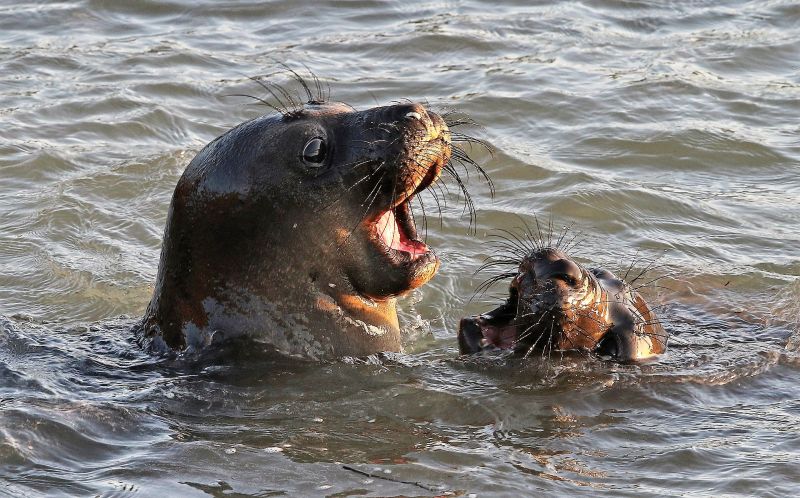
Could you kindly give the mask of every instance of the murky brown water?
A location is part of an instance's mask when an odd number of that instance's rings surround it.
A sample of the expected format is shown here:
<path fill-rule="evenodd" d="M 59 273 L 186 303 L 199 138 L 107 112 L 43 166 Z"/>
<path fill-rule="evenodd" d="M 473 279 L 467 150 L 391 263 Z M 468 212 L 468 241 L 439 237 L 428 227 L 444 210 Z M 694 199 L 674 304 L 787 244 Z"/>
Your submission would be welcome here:
<path fill-rule="evenodd" d="M 131 2 L 114 0 L 48 3 L 0 2 L 0 353 L 0 493 L 12 496 L 317 496 L 475 494 L 481 496 L 562 495 L 792 496 L 800 490 L 800 354 L 800 120 L 800 7 L 795 1 L 455 2 Z M 456 201 L 429 227 L 428 241 L 442 256 L 443 267 L 434 281 L 402 302 L 409 354 L 332 364 L 296 364 L 239 351 L 221 365 L 158 361 L 134 347 L 129 329 L 149 301 L 170 194 L 185 165 L 203 145 L 232 126 L 264 110 L 227 94 L 259 92 L 247 76 L 275 72 L 278 61 L 307 65 L 331 84 L 334 98 L 362 108 L 409 97 L 471 114 L 497 153 L 474 152 L 496 181 L 496 197 L 474 177 L 470 187 L 480 212 L 474 236 Z M 472 274 L 489 252 L 486 234 L 532 221 L 535 213 L 560 225 L 574 222 L 585 238 L 575 254 L 585 260 L 622 266 L 636 256 L 660 259 L 661 288 L 650 290 L 674 338 L 668 354 L 655 363 L 634 368 L 578 358 L 481 361 L 456 359 L 455 329 L 459 316 L 487 309 L 502 289 L 468 302 L 482 276 Z"/>

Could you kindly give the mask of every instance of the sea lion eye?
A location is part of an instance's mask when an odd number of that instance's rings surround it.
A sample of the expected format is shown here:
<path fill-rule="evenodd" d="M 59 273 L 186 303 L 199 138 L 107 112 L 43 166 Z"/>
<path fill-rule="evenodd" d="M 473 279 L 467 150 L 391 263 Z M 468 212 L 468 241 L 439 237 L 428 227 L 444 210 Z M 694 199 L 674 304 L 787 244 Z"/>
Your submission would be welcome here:
<path fill-rule="evenodd" d="M 316 137 L 308 142 L 305 146 L 302 153 L 302 157 L 305 162 L 312 166 L 317 167 L 321 166 L 325 159 L 327 151 L 325 142 L 322 138 Z"/>

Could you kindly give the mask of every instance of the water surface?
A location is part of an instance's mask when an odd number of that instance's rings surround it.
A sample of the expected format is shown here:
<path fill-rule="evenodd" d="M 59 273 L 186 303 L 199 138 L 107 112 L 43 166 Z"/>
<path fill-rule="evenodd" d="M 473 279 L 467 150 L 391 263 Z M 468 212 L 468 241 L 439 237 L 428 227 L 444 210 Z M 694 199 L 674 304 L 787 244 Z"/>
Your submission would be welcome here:
<path fill-rule="evenodd" d="M 372 2 L 138 2 L 98 1 L 2 2 L 0 10 L 0 492 L 12 496 L 301 496 L 564 495 L 785 496 L 796 495 L 800 478 L 799 321 L 800 317 L 800 7 L 794 1 Z M 229 94 L 260 92 L 248 76 L 276 73 L 281 62 L 310 67 L 330 84 L 333 98 L 363 108 L 407 98 L 467 113 L 484 128 L 471 130 L 496 150 L 471 152 L 495 180 L 496 195 L 473 175 L 469 186 L 479 211 L 473 228 L 455 198 L 428 227 L 428 241 L 444 260 L 438 277 L 401 303 L 408 354 L 329 364 L 288 362 L 251 351 L 232 351 L 226 362 L 161 361 L 138 350 L 129 331 L 151 297 L 170 194 L 183 169 L 203 145 L 232 126 L 268 110 Z M 656 363 L 630 367 L 577 357 L 485 361 L 456 359 L 455 327 L 461 315 L 488 310 L 504 292 L 501 286 L 471 301 L 472 292 L 485 276 L 472 274 L 491 250 L 488 237 L 497 230 L 534 222 L 534 217 L 584 233 L 575 254 L 583 261 L 640 268 L 659 257 L 653 277 L 663 277 L 648 293 L 674 337 L 668 353 Z"/>

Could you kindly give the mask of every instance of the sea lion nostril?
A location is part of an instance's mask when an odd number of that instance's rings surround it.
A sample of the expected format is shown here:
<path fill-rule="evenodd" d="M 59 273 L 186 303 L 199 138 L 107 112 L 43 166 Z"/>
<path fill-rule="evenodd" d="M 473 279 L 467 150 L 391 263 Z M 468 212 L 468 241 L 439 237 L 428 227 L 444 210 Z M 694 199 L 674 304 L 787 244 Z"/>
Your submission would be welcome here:
<path fill-rule="evenodd" d="M 422 117 L 419 112 L 413 111 L 406 113 L 404 117 L 409 119 L 413 119 L 422 120 Z"/>

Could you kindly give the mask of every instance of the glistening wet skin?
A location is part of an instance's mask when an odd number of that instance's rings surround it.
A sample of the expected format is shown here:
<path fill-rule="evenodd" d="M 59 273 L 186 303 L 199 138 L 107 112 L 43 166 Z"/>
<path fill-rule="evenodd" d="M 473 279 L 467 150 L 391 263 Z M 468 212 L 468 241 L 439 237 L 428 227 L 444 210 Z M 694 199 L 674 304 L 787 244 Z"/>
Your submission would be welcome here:
<path fill-rule="evenodd" d="M 468 209 L 473 209 L 466 186 L 456 166 L 474 169 L 488 180 L 488 176 L 461 146 L 483 144 L 468 135 L 450 130 L 470 123 L 451 113 L 440 114 L 419 103 L 408 102 L 360 110 L 328 99 L 318 78 L 305 79 L 289 68 L 288 73 L 306 94 L 305 102 L 292 99 L 290 91 L 270 81 L 254 79 L 275 101 L 254 97 L 277 112 L 245 122 L 215 139 L 195 156 L 177 183 L 170 207 L 155 290 L 142 323 L 141 336 L 150 348 L 168 352 L 219 347 L 220 343 L 244 335 L 288 354 L 317 359 L 400 351 L 402 347 L 395 300 L 431 280 L 441 264 L 438 256 L 419 236 L 411 204 L 420 200 L 420 195 L 451 180 L 463 194 Z"/>
<path fill-rule="evenodd" d="M 535 230 L 529 228 L 518 233 L 507 232 L 497 235 L 496 254 L 483 266 L 483 270 L 506 269 L 484 281 L 483 288 L 510 278 L 509 296 L 505 302 L 490 312 L 461 319 L 458 333 L 459 349 L 462 354 L 472 354 L 488 350 L 511 350 L 525 357 L 538 352 L 549 356 L 554 353 L 577 352 L 624 362 L 639 361 L 652 358 L 666 351 L 668 334 L 658 318 L 634 286 L 644 273 L 627 282 L 607 270 L 596 268 L 586 269 L 566 254 L 572 244 L 565 230 L 554 239 L 552 232 L 545 238 L 537 222 Z"/>

